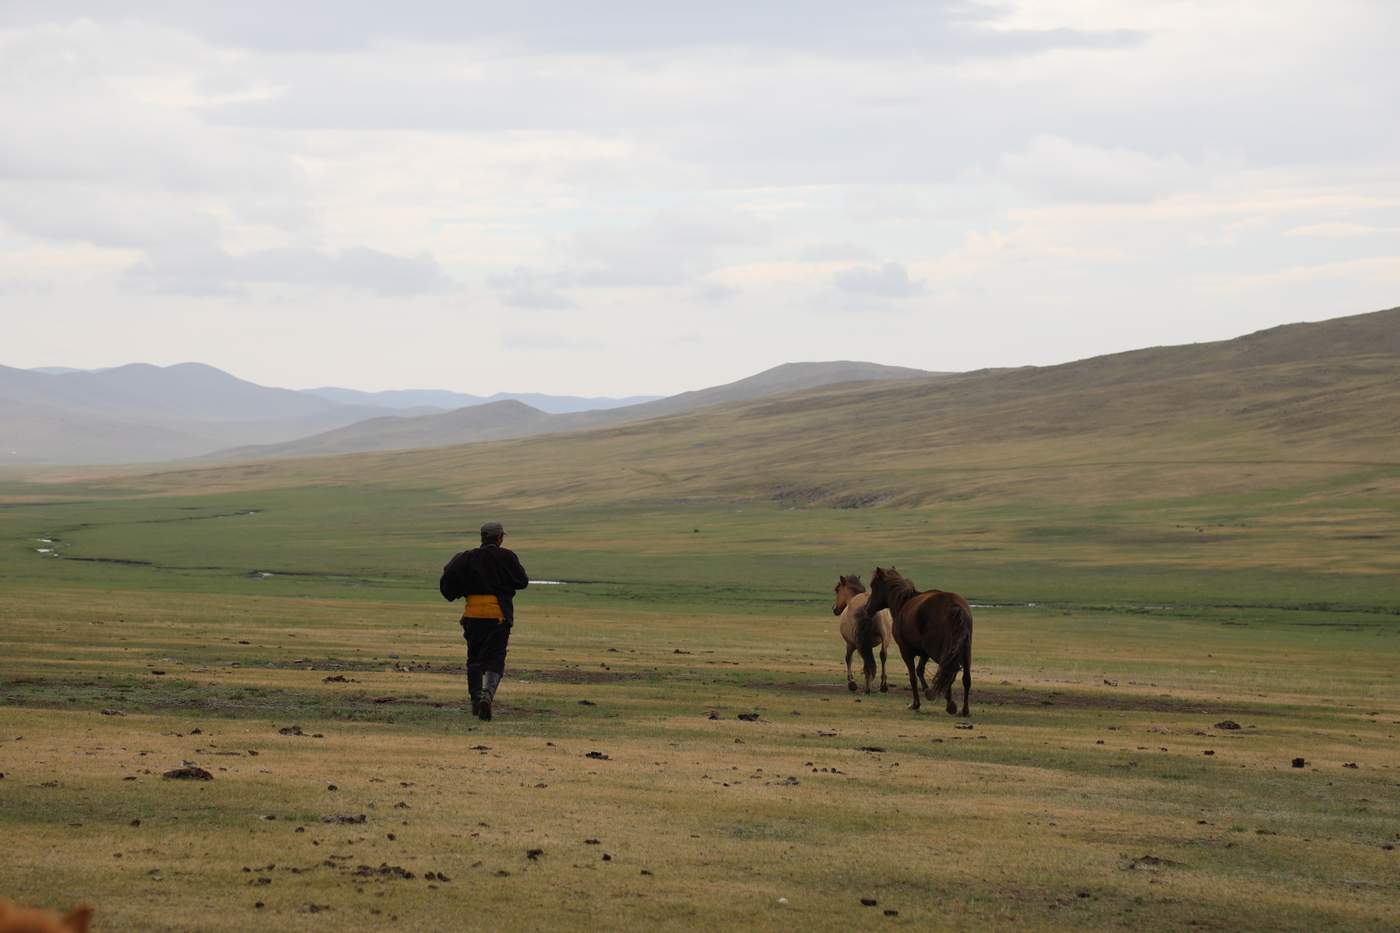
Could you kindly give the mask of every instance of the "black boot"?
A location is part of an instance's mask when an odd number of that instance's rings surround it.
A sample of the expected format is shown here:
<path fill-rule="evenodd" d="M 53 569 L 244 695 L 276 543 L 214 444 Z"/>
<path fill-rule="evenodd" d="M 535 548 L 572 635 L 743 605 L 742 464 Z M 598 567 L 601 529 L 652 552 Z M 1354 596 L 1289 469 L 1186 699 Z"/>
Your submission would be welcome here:
<path fill-rule="evenodd" d="M 478 715 L 481 720 L 489 722 L 492 718 L 492 706 L 496 689 L 501 679 L 501 675 L 493 672 L 485 672 L 483 676 L 483 684 Z"/>
<path fill-rule="evenodd" d="M 468 669 L 467 675 L 471 705 L 472 716 L 479 716 L 483 689 L 483 677 L 481 672 Z"/>

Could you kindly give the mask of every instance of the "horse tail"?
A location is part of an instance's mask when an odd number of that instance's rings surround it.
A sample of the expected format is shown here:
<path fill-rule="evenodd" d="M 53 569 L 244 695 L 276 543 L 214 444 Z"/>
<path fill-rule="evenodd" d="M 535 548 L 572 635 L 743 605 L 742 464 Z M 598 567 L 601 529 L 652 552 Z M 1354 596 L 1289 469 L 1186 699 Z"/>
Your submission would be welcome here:
<path fill-rule="evenodd" d="M 862 657 L 865 677 L 874 677 L 877 671 L 874 653 L 874 647 L 884 641 L 877 613 L 871 613 L 863 606 L 857 614 L 857 647 Z"/>
<path fill-rule="evenodd" d="M 949 637 L 945 640 L 942 653 L 938 661 L 938 669 L 930 691 L 932 696 L 940 696 L 950 688 L 957 674 L 964 649 L 970 639 L 971 633 L 971 618 L 963 607 L 955 603 L 949 611 L 948 620 L 953 630 Z"/>

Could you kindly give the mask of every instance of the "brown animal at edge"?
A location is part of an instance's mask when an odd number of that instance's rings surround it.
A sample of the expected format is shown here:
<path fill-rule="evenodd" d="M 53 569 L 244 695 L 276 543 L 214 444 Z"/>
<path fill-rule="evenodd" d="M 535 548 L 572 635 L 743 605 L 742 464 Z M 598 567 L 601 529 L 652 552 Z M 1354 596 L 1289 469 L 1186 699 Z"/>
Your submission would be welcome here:
<path fill-rule="evenodd" d="M 852 655 L 859 650 L 862 656 L 866 695 L 870 693 L 875 671 L 874 645 L 877 639 L 880 645 L 879 658 L 880 692 L 887 692 L 886 662 L 891 636 L 892 620 L 889 611 L 871 615 L 863 611 L 868 595 L 858 575 L 841 575 L 834 589 L 833 614 L 840 618 L 840 632 L 846 644 L 846 665 L 849 691 L 855 692 L 857 687 L 852 670 Z"/>
<path fill-rule="evenodd" d="M 93 911 L 91 907 L 84 905 L 77 907 L 65 914 L 38 908 L 26 907 L 4 898 L 0 898 L 0 933 L 87 933 Z"/>
<path fill-rule="evenodd" d="M 927 688 L 927 698 L 933 700 L 942 695 L 946 696 L 948 714 L 959 712 L 952 696 L 952 685 L 960 667 L 963 673 L 963 700 L 961 716 L 970 716 L 968 703 L 971 683 L 972 614 L 969 604 L 958 594 L 939 590 L 921 591 L 894 568 L 876 568 L 872 577 L 869 598 L 865 606 L 866 612 L 890 611 L 893 618 L 892 634 L 908 670 L 913 699 L 908 709 L 917 711 L 920 707 L 920 684 L 923 666 L 930 658 L 939 665 L 932 686 Z"/>

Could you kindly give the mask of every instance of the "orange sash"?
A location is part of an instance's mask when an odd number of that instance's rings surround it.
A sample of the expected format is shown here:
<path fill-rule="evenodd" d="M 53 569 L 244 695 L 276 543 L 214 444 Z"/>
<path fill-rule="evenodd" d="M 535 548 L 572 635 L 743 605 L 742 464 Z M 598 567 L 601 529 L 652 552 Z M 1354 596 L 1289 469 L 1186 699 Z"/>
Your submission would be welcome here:
<path fill-rule="evenodd" d="M 505 616 L 495 595 L 467 595 L 464 609 L 463 618 L 481 619 L 493 619 L 499 622 L 504 622 Z"/>

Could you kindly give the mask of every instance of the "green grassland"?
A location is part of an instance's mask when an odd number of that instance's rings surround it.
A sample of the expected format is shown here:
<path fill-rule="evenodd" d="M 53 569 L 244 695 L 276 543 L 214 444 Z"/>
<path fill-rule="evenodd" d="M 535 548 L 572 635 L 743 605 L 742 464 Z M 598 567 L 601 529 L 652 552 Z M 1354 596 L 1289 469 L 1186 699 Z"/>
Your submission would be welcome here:
<path fill-rule="evenodd" d="M 98 929 L 295 929 L 619 927 L 847 928 L 855 924 L 945 928 L 1394 929 L 1400 906 L 1400 363 L 1385 354 L 1262 355 L 1246 370 L 1221 371 L 1218 347 L 1191 359 L 1111 358 L 1099 364 L 821 390 L 610 429 L 446 449 L 141 472 L 13 478 L 0 485 L 0 773 L 0 894 L 58 907 L 83 898 L 98 906 Z M 890 694 L 848 694 L 829 593 L 838 573 L 868 573 L 877 562 L 965 595 L 976 605 L 971 729 L 930 703 L 914 715 L 898 658 L 890 659 Z M 566 581 L 525 591 L 497 721 L 481 725 L 466 714 L 460 630 L 434 587 L 438 569 L 486 517 L 503 521 L 533 578 Z M 212 783 L 162 780 L 186 758 L 214 772 Z"/>

